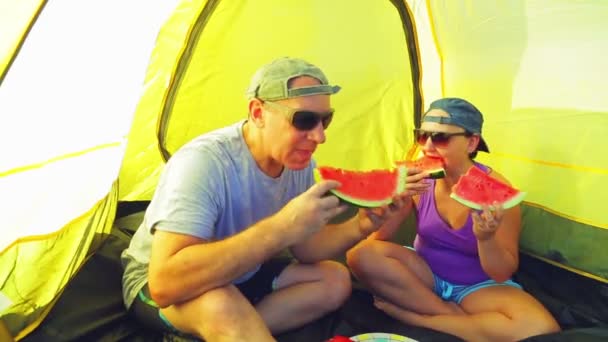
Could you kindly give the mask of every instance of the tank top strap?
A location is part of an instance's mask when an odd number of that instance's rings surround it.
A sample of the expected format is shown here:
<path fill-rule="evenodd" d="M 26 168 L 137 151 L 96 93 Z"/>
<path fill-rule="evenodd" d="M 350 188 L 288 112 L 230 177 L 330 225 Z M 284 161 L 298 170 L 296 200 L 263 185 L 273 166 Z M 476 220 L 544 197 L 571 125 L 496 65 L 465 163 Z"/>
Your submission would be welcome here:
<path fill-rule="evenodd" d="M 491 172 L 491 168 L 481 163 L 474 161 L 474 165 L 483 171 L 488 174 Z"/>

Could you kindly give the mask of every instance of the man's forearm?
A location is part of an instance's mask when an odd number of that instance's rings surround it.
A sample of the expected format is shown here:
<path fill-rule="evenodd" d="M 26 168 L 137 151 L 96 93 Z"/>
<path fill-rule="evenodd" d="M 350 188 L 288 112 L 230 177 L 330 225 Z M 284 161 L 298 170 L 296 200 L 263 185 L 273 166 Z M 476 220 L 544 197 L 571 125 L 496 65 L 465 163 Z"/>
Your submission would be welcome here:
<path fill-rule="evenodd" d="M 389 219 L 385 222 L 382 225 L 379 229 L 370 235 L 370 239 L 381 240 L 390 240 L 395 234 L 399 229 L 401 225 L 405 220 L 411 212 L 413 208 L 413 203 L 410 199 L 410 203 L 406 204 L 403 208 L 399 209 L 399 211 Z"/>
<path fill-rule="evenodd" d="M 270 217 L 259 222 L 240 233 L 222 240 L 192 245 L 182 249 L 163 262 L 163 266 L 153 276 L 157 279 L 150 279 L 161 286 L 168 302 L 173 303 L 185 301 L 195 297 L 211 289 L 229 284 L 236 279 L 279 252 L 290 244 L 291 237 L 287 234 L 283 234 L 282 230 L 274 219 Z"/>
<path fill-rule="evenodd" d="M 291 251 L 294 256 L 300 261 L 306 263 L 313 263 L 337 257 L 366 237 L 362 233 L 360 229 L 358 215 L 349 220 L 338 224 L 329 224 L 324 227 L 317 233 L 307 240 L 292 246 Z"/>

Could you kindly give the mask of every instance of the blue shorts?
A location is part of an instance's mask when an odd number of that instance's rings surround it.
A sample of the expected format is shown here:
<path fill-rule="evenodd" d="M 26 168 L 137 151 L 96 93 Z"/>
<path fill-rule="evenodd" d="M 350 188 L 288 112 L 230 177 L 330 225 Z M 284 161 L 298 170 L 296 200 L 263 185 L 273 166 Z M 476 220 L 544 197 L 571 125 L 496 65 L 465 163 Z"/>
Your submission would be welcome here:
<path fill-rule="evenodd" d="M 478 283 L 470 285 L 459 285 L 453 284 L 433 274 L 434 278 L 434 292 L 444 300 L 447 301 L 451 301 L 460 304 L 465 297 L 477 290 L 484 288 L 495 286 L 510 286 L 522 289 L 522 286 L 510 279 L 502 283 L 497 282 L 491 279 Z"/>

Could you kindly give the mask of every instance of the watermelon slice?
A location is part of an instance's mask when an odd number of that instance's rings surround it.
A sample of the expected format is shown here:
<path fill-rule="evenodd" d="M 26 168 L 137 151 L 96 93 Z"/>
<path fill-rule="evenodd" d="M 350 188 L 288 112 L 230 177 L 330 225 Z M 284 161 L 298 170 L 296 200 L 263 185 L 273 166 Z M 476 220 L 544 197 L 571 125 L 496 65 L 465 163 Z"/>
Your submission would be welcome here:
<path fill-rule="evenodd" d="M 473 209 L 481 210 L 483 205 L 489 205 L 491 208 L 495 201 L 505 209 L 512 208 L 522 201 L 526 193 L 518 190 L 490 176 L 478 167 L 474 166 L 468 170 L 466 174 L 460 177 L 458 182 L 454 187 L 450 197 L 464 205 Z"/>
<path fill-rule="evenodd" d="M 436 157 L 424 155 L 416 160 L 402 161 L 398 161 L 396 165 L 404 164 L 409 168 L 417 168 L 429 174 L 429 178 L 436 179 L 445 177 L 445 172 L 443 159 L 439 157 Z"/>
<path fill-rule="evenodd" d="M 336 180 L 342 184 L 339 188 L 330 190 L 332 193 L 344 201 L 357 206 L 371 208 L 391 204 L 393 196 L 404 191 L 405 187 L 407 172 L 405 164 L 393 169 L 387 170 L 355 171 L 325 166 L 323 167 L 317 167 L 314 171 L 314 175 L 317 182 L 321 180 Z"/>

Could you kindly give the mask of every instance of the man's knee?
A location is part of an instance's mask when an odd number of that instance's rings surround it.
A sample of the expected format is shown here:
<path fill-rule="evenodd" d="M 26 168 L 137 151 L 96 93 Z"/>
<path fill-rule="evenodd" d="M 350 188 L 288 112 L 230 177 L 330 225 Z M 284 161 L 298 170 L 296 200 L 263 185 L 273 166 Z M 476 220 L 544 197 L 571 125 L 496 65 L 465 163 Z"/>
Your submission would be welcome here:
<path fill-rule="evenodd" d="M 187 302 L 181 303 L 162 310 L 163 313 L 176 328 L 182 331 L 204 336 L 228 336 L 236 331 L 239 326 L 243 324 L 244 318 L 251 313 L 250 303 L 247 301 L 237 288 L 232 285 L 229 285 L 211 290 Z"/>
<path fill-rule="evenodd" d="M 351 294 L 351 277 L 348 269 L 340 263 L 333 261 L 325 261 L 320 264 L 322 271 L 323 294 L 325 294 L 324 303 L 327 307 L 328 310 L 333 310 L 342 305 Z"/>
<path fill-rule="evenodd" d="M 237 325 L 251 310 L 249 301 L 244 297 L 236 287 L 232 285 L 226 286 L 209 291 L 203 295 L 203 300 L 201 303 L 202 314 L 207 318 L 207 321 L 214 321 L 213 326 L 221 326 L 226 325 L 228 328 Z"/>

